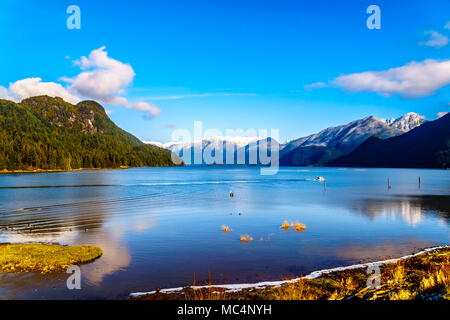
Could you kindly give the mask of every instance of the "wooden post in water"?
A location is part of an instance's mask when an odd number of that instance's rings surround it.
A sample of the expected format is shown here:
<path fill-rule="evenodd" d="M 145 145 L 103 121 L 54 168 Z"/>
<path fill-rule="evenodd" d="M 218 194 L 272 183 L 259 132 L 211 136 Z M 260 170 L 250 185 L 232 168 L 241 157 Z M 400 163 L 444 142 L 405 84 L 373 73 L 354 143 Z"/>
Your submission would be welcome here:
<path fill-rule="evenodd" d="M 324 180 L 324 192 L 326 192 L 326 180 Z"/>
<path fill-rule="evenodd" d="M 418 180 L 418 186 L 420 190 L 421 187 L 421 178 L 419 175 Z"/>
<path fill-rule="evenodd" d="M 389 176 L 387 181 L 388 183 L 388 190 L 391 189 L 390 179 Z"/>

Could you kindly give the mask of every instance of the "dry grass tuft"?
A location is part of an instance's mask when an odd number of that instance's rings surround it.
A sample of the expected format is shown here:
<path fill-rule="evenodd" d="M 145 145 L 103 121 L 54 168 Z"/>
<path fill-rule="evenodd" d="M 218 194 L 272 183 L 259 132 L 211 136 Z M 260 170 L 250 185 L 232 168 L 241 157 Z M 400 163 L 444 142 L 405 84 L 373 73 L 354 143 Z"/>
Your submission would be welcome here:
<path fill-rule="evenodd" d="M 442 266 L 442 267 L 422 279 L 420 283 L 420 289 L 423 291 L 427 291 L 437 286 L 445 286 L 447 290 L 450 286 L 450 266 Z"/>
<path fill-rule="evenodd" d="M 223 225 L 221 228 L 222 232 L 223 232 L 227 233 L 232 231 L 230 227 L 226 225 Z"/>
<path fill-rule="evenodd" d="M 240 241 L 243 242 L 250 242 L 254 240 L 253 237 L 249 236 L 251 235 L 245 234 L 240 236 Z"/>
<path fill-rule="evenodd" d="M 187 300 L 223 300 L 224 298 L 223 290 L 216 289 L 212 286 L 208 286 L 207 288 L 201 289 L 188 289 L 186 290 L 184 295 L 185 295 L 184 299 Z"/>
<path fill-rule="evenodd" d="M 211 278 L 211 273 L 209 270 L 208 283 L 207 288 L 195 289 L 189 288 L 185 288 L 184 291 L 184 299 L 187 300 L 222 300 L 224 299 L 224 295 L 223 290 L 218 289 L 213 287 L 212 281 Z M 195 287 L 196 285 L 195 277 L 195 273 L 194 272 L 193 282 L 192 286 Z"/>
<path fill-rule="evenodd" d="M 286 230 L 288 230 L 290 228 L 290 224 L 286 219 L 281 226 L 280 228 Z"/>
<path fill-rule="evenodd" d="M 389 296 L 389 299 L 392 300 L 410 300 L 414 299 L 417 295 L 417 293 L 414 293 L 406 289 L 400 289 L 399 291 L 391 293 Z"/>
<path fill-rule="evenodd" d="M 316 292 L 309 289 L 308 281 L 302 279 L 296 282 L 292 282 L 284 285 L 280 287 L 270 289 L 266 289 L 273 292 L 273 299 L 276 300 L 315 300 L 319 298 Z"/>
<path fill-rule="evenodd" d="M 391 286 L 397 287 L 401 287 L 404 283 L 406 278 L 405 267 L 403 262 L 399 262 L 396 267 L 392 269 L 390 273 L 391 273 L 390 278 L 391 278 L 390 282 Z"/>
<path fill-rule="evenodd" d="M 298 232 L 306 230 L 306 225 L 303 224 L 298 222 L 297 220 L 294 225 L 295 230 Z"/>
<path fill-rule="evenodd" d="M 298 232 L 300 232 L 306 230 L 306 225 L 303 224 L 297 221 L 294 223 L 289 223 L 289 221 L 285 220 L 281 226 L 280 228 L 284 230 L 294 229 Z"/>

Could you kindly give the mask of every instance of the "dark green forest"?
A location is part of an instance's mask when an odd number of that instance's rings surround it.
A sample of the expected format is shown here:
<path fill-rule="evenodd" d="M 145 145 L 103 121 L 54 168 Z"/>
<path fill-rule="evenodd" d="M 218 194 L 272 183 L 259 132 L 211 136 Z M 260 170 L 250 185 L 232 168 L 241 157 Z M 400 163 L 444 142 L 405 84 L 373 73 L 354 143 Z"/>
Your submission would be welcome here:
<path fill-rule="evenodd" d="M 171 153 L 161 148 L 143 143 L 137 138 L 116 126 L 109 118 L 101 105 L 93 101 L 84 101 L 74 105 L 66 102 L 60 98 L 53 98 L 46 96 L 39 96 L 23 100 L 20 104 L 5 100 L 0 100 L 0 170 L 33 170 L 37 169 L 48 170 L 67 170 L 85 168 L 118 168 L 122 166 L 136 167 L 149 166 L 172 166 Z"/>

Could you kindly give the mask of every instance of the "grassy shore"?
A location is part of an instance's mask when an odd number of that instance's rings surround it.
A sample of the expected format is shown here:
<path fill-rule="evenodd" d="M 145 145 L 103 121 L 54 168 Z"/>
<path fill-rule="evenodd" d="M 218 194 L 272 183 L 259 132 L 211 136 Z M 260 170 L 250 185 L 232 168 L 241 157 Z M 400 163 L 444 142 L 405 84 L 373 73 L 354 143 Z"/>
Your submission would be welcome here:
<path fill-rule="evenodd" d="M 450 246 L 410 258 L 391 263 L 381 264 L 380 285 L 372 290 L 367 285 L 367 281 L 372 274 L 367 274 L 367 268 L 352 269 L 327 273 L 317 278 L 311 279 L 303 278 L 297 281 L 285 283 L 278 287 L 269 287 L 261 289 L 249 288 L 234 292 L 209 285 L 200 289 L 194 289 L 187 287 L 180 291 L 165 293 L 158 291 L 152 294 L 133 297 L 134 299 L 155 300 L 216 300 L 220 299 L 227 300 L 233 299 L 246 300 L 317 300 L 321 299 L 332 300 L 353 299 L 376 300 L 448 299 L 450 299 Z"/>
<path fill-rule="evenodd" d="M 101 256 L 103 251 L 100 248 L 92 246 L 66 246 L 54 244 L 43 244 L 29 243 L 27 244 L 0 244 L 0 273 L 21 272 L 38 272 L 44 274 L 52 272 L 64 272 L 70 265 L 87 263 Z"/>
<path fill-rule="evenodd" d="M 125 166 L 119 166 L 121 167 L 113 168 L 88 168 L 68 169 L 65 170 L 61 169 L 40 169 L 20 170 L 5 170 L 7 169 L 0 170 L 0 174 L 16 174 L 37 173 L 43 173 L 64 172 L 80 171 L 85 170 L 103 170 L 128 169 L 133 167 Z"/>

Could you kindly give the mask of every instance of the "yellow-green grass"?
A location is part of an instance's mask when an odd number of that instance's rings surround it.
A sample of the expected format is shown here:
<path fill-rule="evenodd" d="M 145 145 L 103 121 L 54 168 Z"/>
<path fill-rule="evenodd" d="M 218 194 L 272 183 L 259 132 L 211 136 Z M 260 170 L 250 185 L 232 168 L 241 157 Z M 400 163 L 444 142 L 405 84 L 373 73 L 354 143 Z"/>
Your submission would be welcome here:
<path fill-rule="evenodd" d="M 298 281 L 286 283 L 279 287 L 273 287 L 262 289 L 246 289 L 236 292 L 228 292 L 222 288 L 216 288 L 208 283 L 208 288 L 194 289 L 187 287 L 180 292 L 164 293 L 157 292 L 156 294 L 138 297 L 138 299 L 189 299 L 196 300 L 200 297 L 204 300 L 211 299 L 272 300 L 315 300 L 322 299 L 333 300 L 352 299 L 375 300 L 401 300 L 424 299 L 450 299 L 450 246 L 421 255 L 394 263 L 385 264 L 380 266 L 381 271 L 380 284 L 377 288 L 372 289 L 367 286 L 367 280 L 372 274 L 367 274 L 367 268 L 353 269 L 329 273 L 315 279 L 302 279 Z"/>
<path fill-rule="evenodd" d="M 43 274 L 54 272 L 63 272 L 71 265 L 89 262 L 101 256 L 103 251 L 98 247 L 92 246 L 66 246 L 54 244 L 47 244 L 28 243 L 24 244 L 0 244 L 0 273 L 23 272 L 39 272 Z"/>
<path fill-rule="evenodd" d="M 392 264 L 386 264 L 381 266 L 380 286 L 371 290 L 367 285 L 368 276 L 372 275 L 367 273 L 365 268 L 332 273 L 316 279 L 305 279 L 292 283 L 288 283 L 280 287 L 257 290 L 249 295 L 249 299 L 286 300 L 312 300 L 321 299 L 338 300 L 347 298 L 374 300 L 396 300 L 403 299 L 409 300 L 418 298 L 437 297 L 450 299 L 450 248 L 442 250 L 437 250 L 433 253 L 421 255 L 407 260 L 402 260 Z"/>

